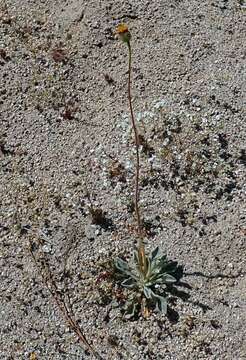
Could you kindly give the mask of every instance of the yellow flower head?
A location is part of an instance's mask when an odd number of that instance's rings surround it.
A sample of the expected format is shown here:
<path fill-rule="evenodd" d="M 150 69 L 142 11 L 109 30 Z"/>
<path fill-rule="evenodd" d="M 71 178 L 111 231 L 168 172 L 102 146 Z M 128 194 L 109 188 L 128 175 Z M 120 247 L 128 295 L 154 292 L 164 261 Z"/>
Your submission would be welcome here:
<path fill-rule="evenodd" d="M 129 43 L 130 39 L 131 39 L 131 35 L 128 29 L 128 26 L 126 24 L 122 23 L 118 25 L 116 29 L 116 33 L 120 39 L 124 42 Z"/>

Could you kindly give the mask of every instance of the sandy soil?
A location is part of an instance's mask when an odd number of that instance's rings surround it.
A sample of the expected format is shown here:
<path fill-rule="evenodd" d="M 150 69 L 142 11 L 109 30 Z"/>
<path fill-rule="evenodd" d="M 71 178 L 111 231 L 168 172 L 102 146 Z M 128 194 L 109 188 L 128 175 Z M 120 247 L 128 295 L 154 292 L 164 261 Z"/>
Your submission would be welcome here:
<path fill-rule="evenodd" d="M 124 1 L 42 0 L 0 0 L 0 172 L 1 176 L 0 199 L 0 298 L 0 359 L 92 359 L 93 355 L 81 348 L 73 331 L 68 326 L 50 293 L 43 283 L 41 273 L 47 263 L 57 284 L 58 294 L 69 294 L 75 317 L 87 338 L 103 359 L 177 359 L 242 360 L 246 358 L 245 333 L 246 310 L 245 251 L 245 96 L 245 2 L 240 0 L 203 1 L 189 0 Z M 170 295 L 168 317 L 154 313 L 147 319 L 140 317 L 127 322 L 122 316 L 121 307 L 114 307 L 110 285 L 101 275 L 102 266 L 118 255 L 130 255 L 134 243 L 132 203 L 134 176 L 134 154 L 127 99 L 127 50 L 113 35 L 116 23 L 127 22 L 132 34 L 133 60 L 133 92 L 134 108 L 144 142 L 141 152 L 141 210 L 147 231 L 147 249 L 158 246 L 181 265 L 184 273 L 176 292 Z M 90 202 L 105 212 L 106 221 L 101 225 L 94 225 L 89 212 Z M 38 262 L 39 271 L 29 251 L 30 243 Z"/>

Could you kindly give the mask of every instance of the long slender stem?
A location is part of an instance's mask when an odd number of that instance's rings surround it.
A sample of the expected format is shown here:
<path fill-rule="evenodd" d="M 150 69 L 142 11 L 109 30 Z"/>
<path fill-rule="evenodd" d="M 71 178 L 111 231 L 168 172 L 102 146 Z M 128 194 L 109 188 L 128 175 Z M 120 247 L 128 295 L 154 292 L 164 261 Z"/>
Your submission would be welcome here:
<path fill-rule="evenodd" d="M 141 235 L 142 231 L 140 214 L 139 207 L 139 183 L 140 163 L 139 144 L 139 140 L 138 131 L 135 120 L 133 110 L 131 92 L 131 64 L 132 54 L 130 42 L 128 42 L 129 56 L 128 77 L 128 98 L 131 117 L 132 125 L 134 132 L 135 141 L 136 157 L 136 164 L 135 185 L 135 209 L 137 224 L 137 230 L 139 235 Z"/>
<path fill-rule="evenodd" d="M 131 68 L 132 52 L 131 48 L 130 41 L 127 42 L 129 52 L 129 56 L 128 77 L 128 98 L 131 117 L 132 126 L 134 131 L 135 142 L 136 156 L 136 162 L 135 185 L 135 209 L 137 225 L 137 230 L 139 238 L 139 243 L 138 250 L 140 262 L 141 271 L 146 275 L 147 268 L 145 250 L 143 239 L 143 235 L 142 226 L 139 208 L 139 203 L 140 193 L 139 184 L 140 164 L 139 141 L 138 131 L 134 115 L 132 103 L 131 90 Z"/>

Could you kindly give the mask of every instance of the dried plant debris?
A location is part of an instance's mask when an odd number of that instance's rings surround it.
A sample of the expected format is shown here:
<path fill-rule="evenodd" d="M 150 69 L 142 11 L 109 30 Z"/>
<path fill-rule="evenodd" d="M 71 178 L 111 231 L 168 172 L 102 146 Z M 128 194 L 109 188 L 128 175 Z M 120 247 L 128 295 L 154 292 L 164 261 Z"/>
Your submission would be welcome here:
<path fill-rule="evenodd" d="M 29 243 L 29 249 L 31 256 L 44 284 L 49 292 L 65 321 L 77 337 L 80 344 L 88 350 L 97 359 L 101 359 L 101 356 L 97 353 L 93 347 L 88 341 L 80 326 L 76 320 L 73 310 L 69 301 L 66 300 L 66 294 L 58 288 L 55 278 L 54 271 L 50 269 L 49 263 L 44 251 L 42 250 L 40 251 L 39 247 L 40 243 L 35 243 L 30 240 Z"/>

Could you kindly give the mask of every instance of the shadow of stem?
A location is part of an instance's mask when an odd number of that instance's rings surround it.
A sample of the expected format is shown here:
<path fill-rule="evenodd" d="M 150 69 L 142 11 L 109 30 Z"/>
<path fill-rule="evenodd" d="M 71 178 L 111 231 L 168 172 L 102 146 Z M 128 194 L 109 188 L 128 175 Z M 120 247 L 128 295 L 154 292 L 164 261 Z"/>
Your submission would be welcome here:
<path fill-rule="evenodd" d="M 220 273 L 213 275 L 208 275 L 198 271 L 194 272 L 183 272 L 183 276 L 198 276 L 203 277 L 209 279 L 223 278 L 234 279 L 241 277 L 239 276 L 244 276 L 246 273 L 244 272 L 239 272 L 238 274 L 234 275 L 227 275 Z"/>

